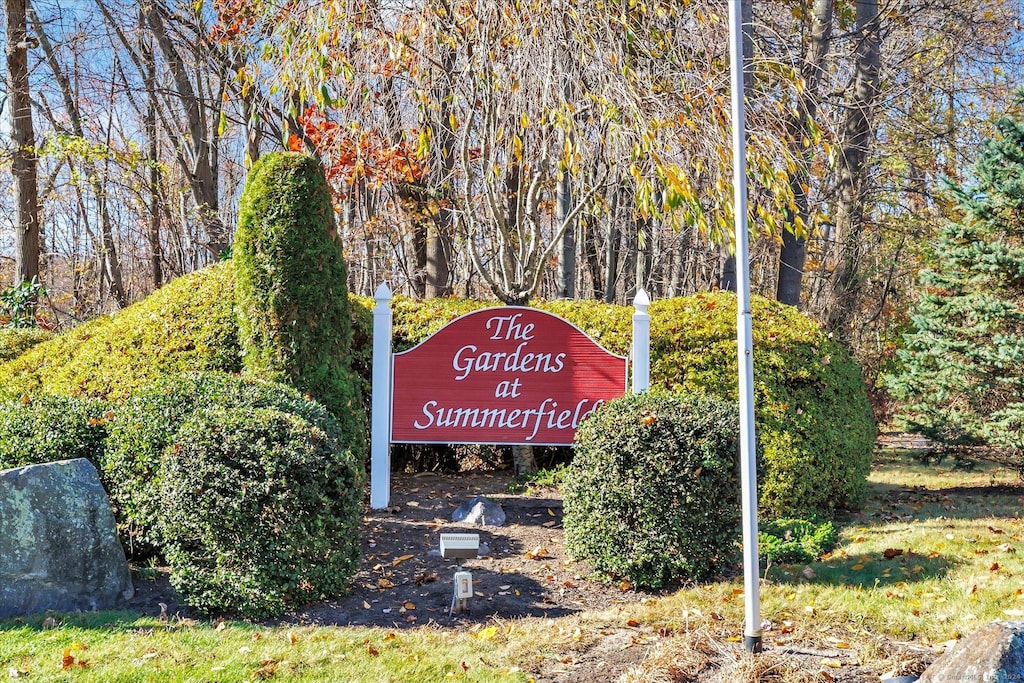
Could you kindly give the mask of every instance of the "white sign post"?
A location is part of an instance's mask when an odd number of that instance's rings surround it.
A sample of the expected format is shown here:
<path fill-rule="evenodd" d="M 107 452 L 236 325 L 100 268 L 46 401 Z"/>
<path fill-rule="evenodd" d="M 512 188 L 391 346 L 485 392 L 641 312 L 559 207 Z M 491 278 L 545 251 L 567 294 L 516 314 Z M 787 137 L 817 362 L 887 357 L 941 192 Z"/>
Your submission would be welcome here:
<path fill-rule="evenodd" d="M 649 297 L 645 290 L 640 288 L 634 298 L 635 311 L 632 317 L 633 346 L 632 351 L 633 360 L 632 377 L 632 394 L 646 393 L 649 389 L 650 341 L 650 317 L 648 310 L 650 303 Z"/>
<path fill-rule="evenodd" d="M 743 69 L 741 0 L 729 0 L 731 75 L 731 99 L 733 123 L 732 149 L 733 156 L 734 209 L 737 273 L 737 329 L 739 389 L 743 544 L 744 557 L 745 645 L 748 651 L 760 653 L 762 646 L 762 632 L 760 620 L 759 571 L 756 464 L 756 440 L 754 424 L 753 365 L 752 356 L 752 317 L 750 307 L 750 295 L 748 247 L 744 90 Z"/>
<path fill-rule="evenodd" d="M 373 314 L 373 336 L 371 414 L 371 489 L 370 504 L 372 509 L 382 509 L 388 507 L 390 495 L 391 371 L 392 332 L 392 314 L 390 306 L 392 294 L 385 282 L 376 291 L 374 297 L 376 304 Z"/>

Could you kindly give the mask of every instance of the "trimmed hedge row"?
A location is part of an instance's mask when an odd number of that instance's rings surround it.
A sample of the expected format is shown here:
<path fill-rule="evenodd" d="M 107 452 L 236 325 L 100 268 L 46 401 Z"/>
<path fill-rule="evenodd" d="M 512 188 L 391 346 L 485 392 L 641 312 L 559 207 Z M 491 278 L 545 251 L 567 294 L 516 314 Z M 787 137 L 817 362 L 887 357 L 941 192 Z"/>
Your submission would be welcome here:
<path fill-rule="evenodd" d="M 762 512 L 769 517 L 802 516 L 858 506 L 862 500 L 876 432 L 860 370 L 847 351 L 823 332 L 818 324 L 790 307 L 753 297 L 756 420 L 764 461 L 760 494 Z M 236 325 L 222 303 L 233 299 L 233 266 L 229 262 L 183 277 L 115 317 L 98 320 L 36 346 L 17 359 L 0 366 L 0 384 L 19 394 L 36 391 L 114 399 L 182 368 L 239 371 Z M 717 292 L 652 302 L 652 386 L 720 397 L 736 398 L 735 297 Z M 410 348 L 459 315 L 494 303 L 453 299 L 418 301 L 398 297 L 393 301 L 395 350 Z M 625 354 L 629 348 L 632 308 L 591 302 L 538 302 L 539 307 L 565 317 L 615 353 Z M 351 367 L 360 374 L 366 400 L 369 396 L 373 300 L 351 296 L 354 348 Z M 129 331 L 146 321 L 161 333 Z"/>
<path fill-rule="evenodd" d="M 844 348 L 827 336 L 819 324 L 791 307 L 756 296 L 752 302 L 754 329 L 755 411 L 762 465 L 759 493 L 761 512 L 769 517 L 798 517 L 830 513 L 837 508 L 856 508 L 863 503 L 876 434 L 876 430 L 860 368 Z M 719 292 L 656 301 L 651 304 L 651 388 L 737 400 L 736 299 L 731 293 Z M 617 355 L 629 353 L 633 308 L 586 301 L 535 302 L 538 307 L 564 317 Z M 394 305 L 394 349 L 410 348 L 459 315 L 494 303 L 447 299 L 419 302 L 396 297 Z"/>
<path fill-rule="evenodd" d="M 0 363 L 8 361 L 18 357 L 37 344 L 47 341 L 53 337 L 55 333 L 39 328 L 0 328 Z"/>
<path fill-rule="evenodd" d="M 62 396 L 27 395 L 20 399 L 0 403 L 0 470 L 75 458 L 86 458 L 102 473 L 104 442 L 107 435 L 106 424 L 112 415 L 106 402 Z"/>
<path fill-rule="evenodd" d="M 241 370 L 240 353 L 234 309 L 234 271 L 229 261 L 179 277 L 141 301 L 112 316 L 102 316 L 36 345 L 20 356 L 0 366 L 0 385 L 12 395 L 44 393 L 58 395 L 84 396 L 112 401 L 123 400 L 137 390 L 163 378 L 184 372 L 208 371 L 237 372 Z"/>

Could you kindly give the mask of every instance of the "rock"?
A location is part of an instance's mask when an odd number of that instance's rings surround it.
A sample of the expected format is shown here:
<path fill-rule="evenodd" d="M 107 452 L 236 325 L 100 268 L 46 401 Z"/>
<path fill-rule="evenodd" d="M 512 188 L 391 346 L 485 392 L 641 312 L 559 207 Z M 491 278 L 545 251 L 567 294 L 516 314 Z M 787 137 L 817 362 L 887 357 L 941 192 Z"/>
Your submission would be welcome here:
<path fill-rule="evenodd" d="M 469 525 L 502 526 L 506 520 L 506 516 L 500 505 L 483 496 L 477 496 L 458 506 L 452 515 L 453 521 Z"/>
<path fill-rule="evenodd" d="M 951 681 L 991 681 L 995 683 L 1024 683 L 1024 621 L 998 621 L 987 625 L 956 644 L 934 661 L 919 679 L 919 683 L 945 683 Z"/>
<path fill-rule="evenodd" d="M 84 458 L 0 471 L 0 618 L 51 610 L 65 612 L 69 611 L 106 609 L 133 596 L 134 591 L 124 552 L 117 537 L 115 521 L 107 497 L 94 466 Z"/>

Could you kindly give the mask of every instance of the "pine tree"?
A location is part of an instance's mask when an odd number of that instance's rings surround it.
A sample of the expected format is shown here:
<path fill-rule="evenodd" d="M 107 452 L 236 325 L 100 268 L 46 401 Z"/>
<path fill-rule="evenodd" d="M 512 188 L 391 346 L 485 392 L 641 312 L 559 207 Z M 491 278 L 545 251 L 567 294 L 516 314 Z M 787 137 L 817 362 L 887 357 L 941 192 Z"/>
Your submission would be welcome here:
<path fill-rule="evenodd" d="M 920 296 L 911 316 L 911 331 L 905 335 L 905 347 L 900 353 L 902 371 L 888 380 L 893 395 L 902 405 L 902 418 L 909 430 L 920 433 L 961 455 L 965 446 L 992 446 L 1009 456 L 1024 476 L 1024 340 L 1024 118 L 1006 115 L 996 123 L 996 134 L 982 145 L 970 183 L 950 189 L 959 209 L 959 218 L 945 225 L 932 245 L 934 265 L 920 274 Z M 1018 93 L 1018 104 L 1024 103 L 1024 89 Z"/>

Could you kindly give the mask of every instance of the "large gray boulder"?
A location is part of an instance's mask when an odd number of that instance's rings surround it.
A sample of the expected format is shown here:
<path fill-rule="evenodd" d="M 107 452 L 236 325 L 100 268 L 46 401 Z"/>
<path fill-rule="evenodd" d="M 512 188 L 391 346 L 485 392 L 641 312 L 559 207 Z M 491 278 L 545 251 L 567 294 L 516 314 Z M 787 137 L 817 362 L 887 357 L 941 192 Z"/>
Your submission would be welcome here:
<path fill-rule="evenodd" d="M 938 657 L 919 679 L 919 683 L 947 683 L 953 681 L 982 681 L 996 683 L 1024 683 L 1024 621 L 997 621 L 983 627 L 958 643 Z"/>
<path fill-rule="evenodd" d="M 84 458 L 0 471 L 0 618 L 45 611 L 88 611 L 108 608 L 132 597 L 134 592 L 123 549 L 117 537 L 114 518 L 106 495 L 94 466 Z"/>

